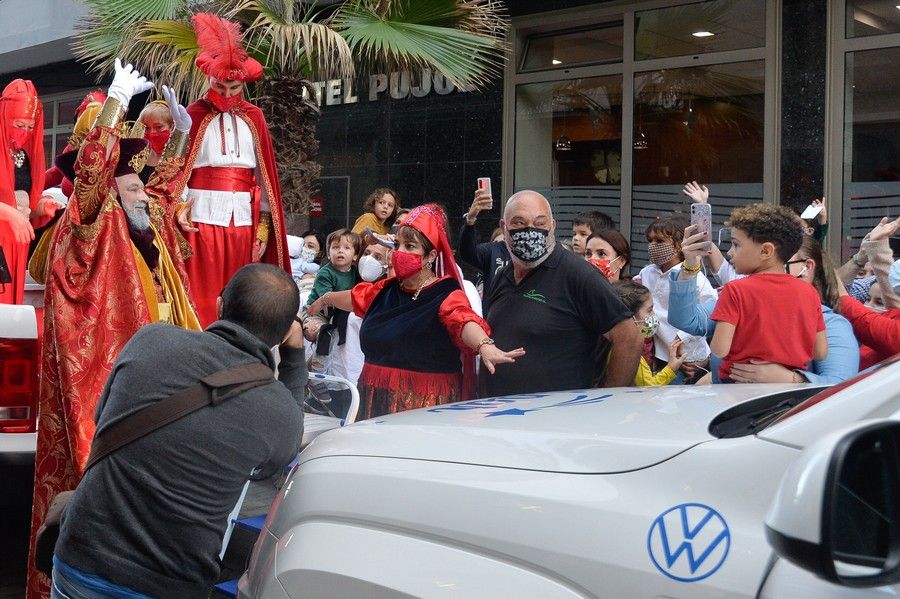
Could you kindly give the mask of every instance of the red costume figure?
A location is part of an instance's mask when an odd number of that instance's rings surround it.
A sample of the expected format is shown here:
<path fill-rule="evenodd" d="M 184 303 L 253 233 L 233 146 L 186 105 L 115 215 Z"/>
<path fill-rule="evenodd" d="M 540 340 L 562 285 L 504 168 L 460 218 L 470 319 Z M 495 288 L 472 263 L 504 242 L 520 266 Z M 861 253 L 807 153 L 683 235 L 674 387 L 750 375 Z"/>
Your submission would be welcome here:
<path fill-rule="evenodd" d="M 0 285 L 0 303 L 21 303 L 24 296 L 25 274 L 29 244 L 34 236 L 33 227 L 45 224 L 55 211 L 55 203 L 51 211 L 47 202 L 41 202 L 44 188 L 43 109 L 36 90 L 30 81 L 16 79 L 7 86 L 0 97 L 0 244 L 12 276 L 12 284 Z M 50 210 L 50 215 L 45 215 L 45 209 Z"/>
<path fill-rule="evenodd" d="M 263 73 L 262 66 L 242 49 L 238 25 L 210 14 L 200 13 L 192 18 L 201 52 L 196 61 L 198 68 L 209 77 L 210 89 L 203 98 L 190 105 L 187 110 L 193 121 L 185 167 L 192 173 L 181 197 L 186 201 L 179 218 L 194 255 L 186 264 L 193 297 L 201 323 L 205 327 L 217 319 L 215 303 L 217 297 L 235 271 L 248 263 L 260 260 L 290 271 L 283 209 L 273 147 L 266 122 L 260 109 L 242 98 L 244 83 L 257 80 Z"/>
<path fill-rule="evenodd" d="M 122 68 L 117 62 L 116 76 L 96 121 L 79 150 L 60 155 L 55 162 L 66 177 L 75 181 L 72 197 L 53 234 L 45 289 L 45 312 L 37 446 L 27 596 L 31 599 L 48 596 L 49 580 L 33 568 L 33 537 L 44 519 L 50 503 L 59 492 L 74 489 L 84 472 L 95 428 L 94 416 L 97 402 L 120 350 L 141 326 L 162 320 L 194 331 L 201 328 L 178 275 L 177 258 L 169 252 L 162 234 L 153 226 L 152 205 L 158 200 L 165 206 L 166 180 L 163 170 L 176 177 L 182 159 L 177 150 L 185 150 L 188 125 L 167 146 L 155 176 L 159 181 L 145 190 L 138 176 L 149 153 L 145 139 L 119 139 L 121 121 L 132 95 L 145 91 L 150 84 L 129 67 Z"/>

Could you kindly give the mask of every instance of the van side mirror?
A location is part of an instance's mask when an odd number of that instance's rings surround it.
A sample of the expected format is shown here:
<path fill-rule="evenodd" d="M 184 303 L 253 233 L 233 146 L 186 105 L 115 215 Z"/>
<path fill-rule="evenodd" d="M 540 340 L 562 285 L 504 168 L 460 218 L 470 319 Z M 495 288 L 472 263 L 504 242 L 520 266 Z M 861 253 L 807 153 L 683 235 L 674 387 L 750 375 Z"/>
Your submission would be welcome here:
<path fill-rule="evenodd" d="M 872 587 L 900 582 L 900 421 L 881 420 L 857 423 L 827 436 L 807 448 L 785 474 L 766 519 L 766 535 L 769 542 L 780 556 L 826 580 L 849 587 Z"/>

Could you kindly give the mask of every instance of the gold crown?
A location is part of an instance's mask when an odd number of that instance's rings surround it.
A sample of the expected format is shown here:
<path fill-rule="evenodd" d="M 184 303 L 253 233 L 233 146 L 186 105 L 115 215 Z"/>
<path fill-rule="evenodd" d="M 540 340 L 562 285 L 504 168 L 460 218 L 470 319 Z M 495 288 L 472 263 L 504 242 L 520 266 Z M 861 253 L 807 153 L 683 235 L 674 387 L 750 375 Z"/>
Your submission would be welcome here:
<path fill-rule="evenodd" d="M 133 156 L 129 161 L 129 166 L 133 169 L 135 173 L 140 174 L 144 168 L 149 158 L 150 154 L 149 146 L 145 146 L 142 150 Z"/>

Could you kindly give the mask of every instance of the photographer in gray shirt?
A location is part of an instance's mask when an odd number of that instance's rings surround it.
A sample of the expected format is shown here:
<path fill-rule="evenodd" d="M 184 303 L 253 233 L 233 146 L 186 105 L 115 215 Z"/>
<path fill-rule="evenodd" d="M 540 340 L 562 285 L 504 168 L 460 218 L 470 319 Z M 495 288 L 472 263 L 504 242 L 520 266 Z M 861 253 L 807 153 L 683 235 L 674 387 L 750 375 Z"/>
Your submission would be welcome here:
<path fill-rule="evenodd" d="M 197 384 L 201 379 L 225 368 L 256 363 L 275 369 L 274 347 L 280 345 L 279 377 L 215 405 L 207 405 L 112 452 L 88 469 L 67 507 L 55 551 L 52 597 L 207 597 L 220 569 L 217 559 L 229 515 L 251 470 L 261 467 L 261 475 L 271 474 L 291 461 L 298 452 L 303 428 L 302 404 L 308 375 L 304 359 L 302 329 L 294 318 L 300 305 L 297 288 L 288 273 L 270 265 L 252 264 L 239 269 L 223 291 L 217 303 L 220 319 L 199 333 L 160 323 L 142 327 L 122 350 L 107 381 L 96 412 L 97 434 L 141 409 Z"/>

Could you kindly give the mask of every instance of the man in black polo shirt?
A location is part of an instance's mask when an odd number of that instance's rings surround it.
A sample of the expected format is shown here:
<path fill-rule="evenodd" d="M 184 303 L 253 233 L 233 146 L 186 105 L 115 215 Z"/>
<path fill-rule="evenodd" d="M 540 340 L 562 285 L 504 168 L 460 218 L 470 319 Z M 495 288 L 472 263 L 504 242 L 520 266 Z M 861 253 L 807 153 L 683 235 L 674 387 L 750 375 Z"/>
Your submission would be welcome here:
<path fill-rule="evenodd" d="M 554 242 L 555 223 L 548 200 L 534 191 L 520 191 L 508 200 L 500 223 L 512 260 L 495 278 L 486 317 L 498 347 L 524 347 L 527 353 L 512 363 L 498 367 L 493 375 L 481 370 L 481 396 L 493 396 L 591 387 L 598 337 L 603 336 L 611 343 L 611 354 L 606 375 L 606 386 L 630 386 L 638 367 L 643 340 L 628 310 L 602 274 L 580 256 L 567 251 Z"/>

